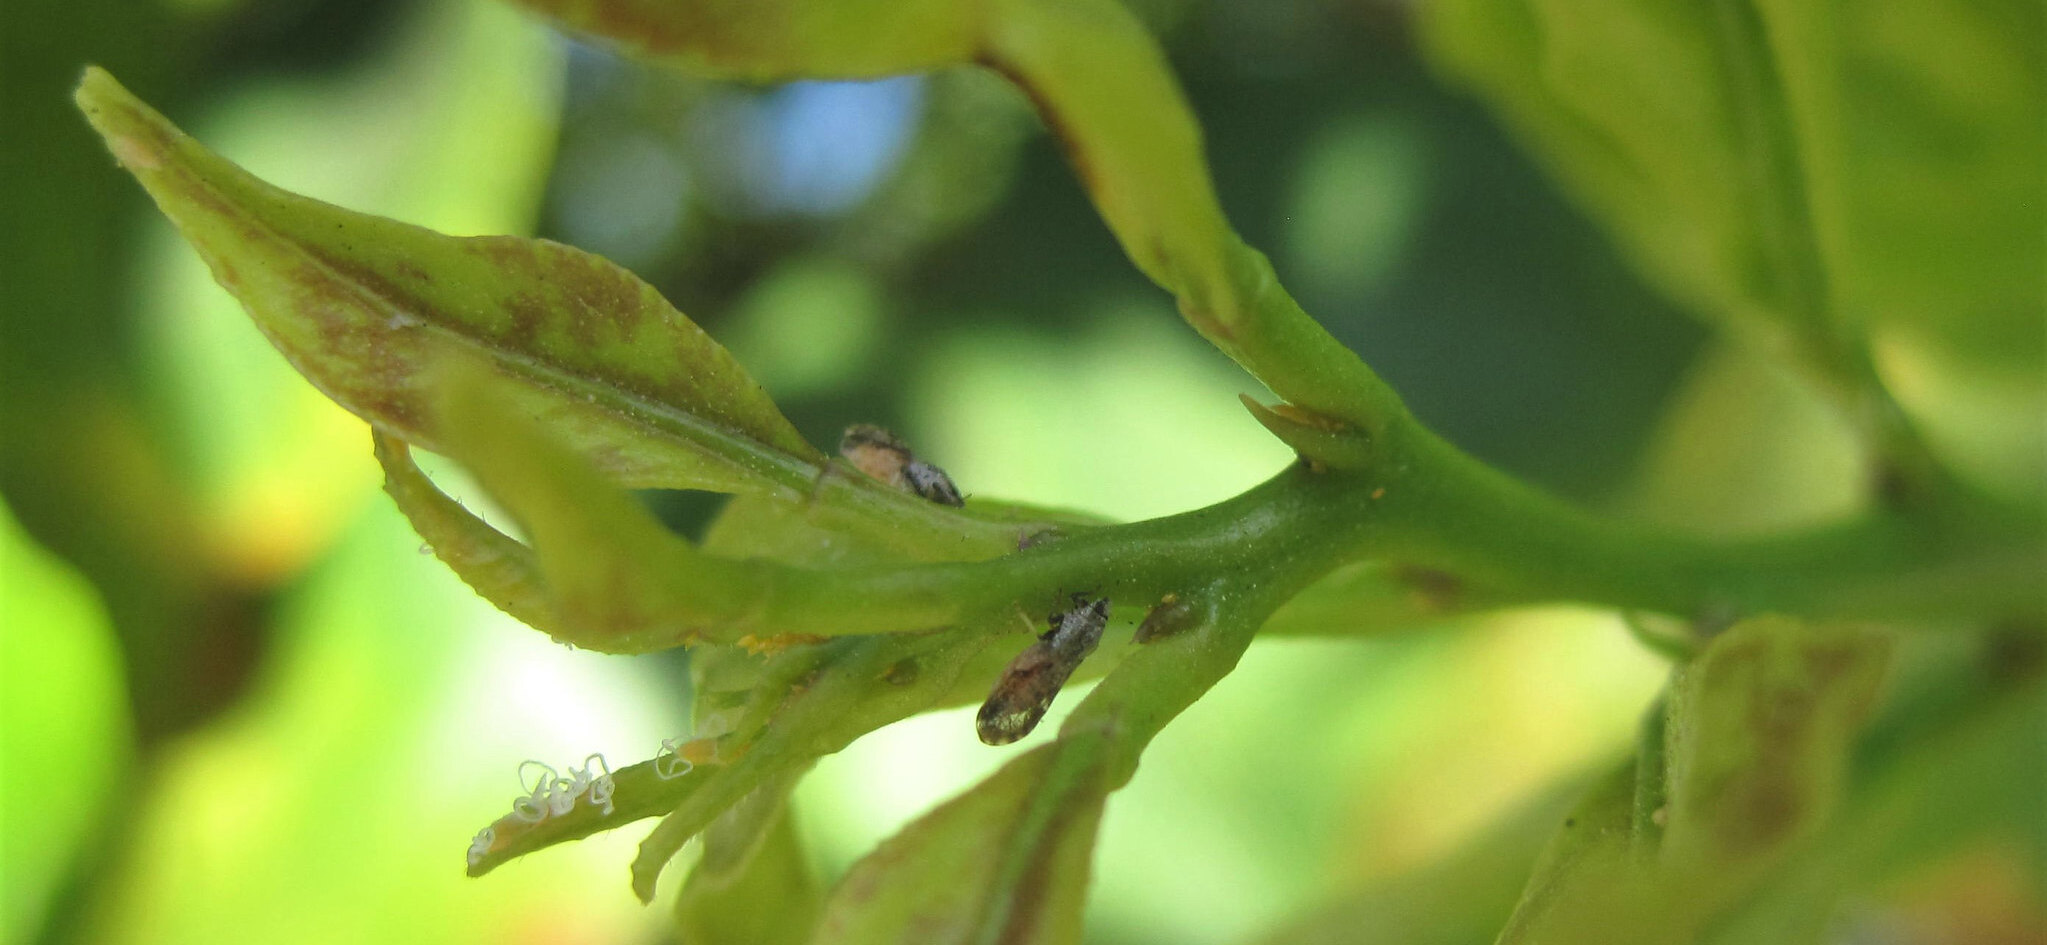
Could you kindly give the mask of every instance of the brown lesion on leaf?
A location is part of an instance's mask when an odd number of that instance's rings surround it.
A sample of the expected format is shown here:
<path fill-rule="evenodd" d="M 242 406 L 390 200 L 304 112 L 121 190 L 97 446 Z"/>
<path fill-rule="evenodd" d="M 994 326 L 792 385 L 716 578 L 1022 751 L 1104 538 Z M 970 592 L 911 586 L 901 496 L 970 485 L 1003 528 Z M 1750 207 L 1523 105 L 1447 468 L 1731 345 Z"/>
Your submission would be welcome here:
<path fill-rule="evenodd" d="M 1755 858 L 1781 848 L 1800 832 L 1817 826 L 1855 726 L 1874 705 L 1884 651 L 1859 633 L 1784 647 L 1759 638 L 1723 642 L 1704 658 L 1699 704 L 1739 710 L 1722 724 L 1738 726 L 1738 730 L 1702 733 L 1701 737 L 1745 746 L 1744 754 L 1729 768 L 1695 786 L 1683 807 L 1709 824 L 1714 845 L 1730 858 Z"/>
<path fill-rule="evenodd" d="M 482 258 L 497 268 L 517 272 L 533 272 L 536 268 L 536 257 L 532 241 L 506 236 L 483 236 L 462 241 L 463 248 Z"/>
<path fill-rule="evenodd" d="M 507 344 L 524 352 L 536 352 L 541 332 L 547 318 L 547 303 L 535 293 L 520 291 L 508 296 L 503 303 L 507 318 L 507 324 L 502 339 Z"/>
<path fill-rule="evenodd" d="M 653 315 L 637 278 L 603 260 L 553 244 L 541 243 L 534 260 L 538 271 L 556 292 L 562 304 L 561 319 L 569 336 L 582 350 L 592 350 L 607 342 L 634 343 Z"/>
<path fill-rule="evenodd" d="M 341 253 L 332 252 L 311 243 L 299 242 L 298 246 L 318 264 L 316 268 L 325 270 L 337 284 L 358 287 L 397 311 L 413 317 L 427 309 L 414 292 L 387 278 L 385 274 Z"/>

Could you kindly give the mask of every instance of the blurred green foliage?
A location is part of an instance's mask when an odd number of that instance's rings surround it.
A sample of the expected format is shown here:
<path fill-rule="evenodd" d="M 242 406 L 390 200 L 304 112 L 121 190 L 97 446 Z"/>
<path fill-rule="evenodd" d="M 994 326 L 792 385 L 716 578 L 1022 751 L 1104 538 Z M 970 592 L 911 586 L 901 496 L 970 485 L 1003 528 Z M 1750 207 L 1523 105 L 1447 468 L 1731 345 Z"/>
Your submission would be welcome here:
<path fill-rule="evenodd" d="M 896 425 L 974 492 L 1129 519 L 1197 508 L 1246 490 L 1290 458 L 1230 401 L 1262 387 L 1179 329 L 1170 305 L 1127 264 L 1021 95 L 982 72 L 750 88 L 681 77 L 557 35 L 490 2 L 28 3 L 1 12 L 0 273 L 0 489 L 18 521 L 0 539 L 0 936 L 10 941 L 660 941 L 679 933 L 624 893 L 625 836 L 603 835 L 464 882 L 454 855 L 510 795 L 519 758 L 640 757 L 683 726 L 689 686 L 677 662 L 611 660 L 546 645 L 450 581 L 375 489 L 364 427 L 299 381 L 135 194 L 67 103 L 82 65 L 101 62 L 217 150 L 289 189 L 456 234 L 539 232 L 620 261 L 724 341 L 812 444 L 859 420 Z M 1802 351 L 1837 376 L 1843 340 L 1868 332 L 1871 362 L 1948 462 L 2007 493 L 2041 488 L 2043 397 L 2042 23 L 2036 3 L 1645 5 L 1444 0 L 1424 8 L 1290 1 L 1267 4 L 1133 3 L 1162 38 L 1204 127 L 1220 199 L 1313 313 L 1378 369 L 1429 424 L 1483 459 L 1568 495 L 1706 533 L 1752 535 L 1847 514 L 1866 499 L 1853 424 L 1750 344 L 1709 343 L 1689 313 Z M 1588 771 L 1613 771 L 1579 813 L 1641 832 L 1634 730 L 1665 674 L 1606 614 L 1546 608 L 1447 622 L 1393 638 L 1266 641 L 1154 743 L 1130 788 L 1108 800 L 1091 877 L 1056 873 L 1061 897 L 1091 885 L 1090 942 L 1491 942 Z M 1770 860 L 1716 941 L 2032 941 L 2043 932 L 2039 629 L 1905 642 L 1869 733 L 1851 750 L 1839 812 Z M 715 822 L 675 907 L 684 940 L 778 940 L 863 853 L 1009 758 L 973 743 L 969 716 L 951 709 L 897 723 L 820 762 L 794 795 Z M 1477 105 L 1430 77 L 1410 30 L 1444 72 L 1481 94 L 1584 212 L 1566 202 Z M 700 533 L 718 506 L 698 492 L 641 496 L 680 531 Z M 1565 874 L 1558 896 L 1598 920 L 1613 890 L 1574 900 Z M 482 506 L 456 470 L 429 466 L 445 489 Z M 1808 217 L 1772 215 L 1788 191 Z"/>

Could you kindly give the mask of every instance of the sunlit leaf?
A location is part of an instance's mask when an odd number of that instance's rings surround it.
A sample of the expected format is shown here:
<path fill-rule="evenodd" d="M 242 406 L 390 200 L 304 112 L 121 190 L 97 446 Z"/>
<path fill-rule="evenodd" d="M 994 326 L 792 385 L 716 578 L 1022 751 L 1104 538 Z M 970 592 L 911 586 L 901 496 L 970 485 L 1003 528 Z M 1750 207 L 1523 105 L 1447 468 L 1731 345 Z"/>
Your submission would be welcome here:
<path fill-rule="evenodd" d="M 270 187 L 196 144 L 100 71 L 91 70 L 80 85 L 77 100 L 123 166 L 137 177 L 279 349 L 324 392 L 374 425 L 432 449 L 447 432 L 434 426 L 422 375 L 451 348 L 498 364 L 506 380 L 500 392 L 512 408 L 538 418 L 624 484 L 743 490 L 806 480 L 823 458 L 790 427 L 763 392 L 725 351 L 636 277 L 604 260 L 560 244 L 507 237 L 452 238 L 390 220 L 346 211 Z"/>

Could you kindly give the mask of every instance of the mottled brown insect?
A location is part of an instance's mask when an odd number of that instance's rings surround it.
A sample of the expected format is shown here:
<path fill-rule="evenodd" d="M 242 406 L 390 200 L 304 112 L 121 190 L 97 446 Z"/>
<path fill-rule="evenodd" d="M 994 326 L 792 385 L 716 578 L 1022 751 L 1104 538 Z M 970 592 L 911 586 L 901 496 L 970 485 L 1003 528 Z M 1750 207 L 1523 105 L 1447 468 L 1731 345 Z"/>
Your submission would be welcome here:
<path fill-rule="evenodd" d="M 963 506 L 963 498 L 951 480 L 941 468 L 917 458 L 904 441 L 888 430 L 872 425 L 860 424 L 848 428 L 843 435 L 839 448 L 840 454 L 867 475 L 892 486 L 910 491 L 930 501 L 953 507 Z"/>
<path fill-rule="evenodd" d="M 1049 616 L 1050 629 L 1010 662 L 977 716 L 977 733 L 981 741 L 992 746 L 1009 744 L 1028 735 L 1039 723 L 1068 678 L 1097 645 L 1106 625 L 1111 602 L 1105 597 L 1086 603 L 1084 595 L 1075 595 L 1072 608 Z"/>

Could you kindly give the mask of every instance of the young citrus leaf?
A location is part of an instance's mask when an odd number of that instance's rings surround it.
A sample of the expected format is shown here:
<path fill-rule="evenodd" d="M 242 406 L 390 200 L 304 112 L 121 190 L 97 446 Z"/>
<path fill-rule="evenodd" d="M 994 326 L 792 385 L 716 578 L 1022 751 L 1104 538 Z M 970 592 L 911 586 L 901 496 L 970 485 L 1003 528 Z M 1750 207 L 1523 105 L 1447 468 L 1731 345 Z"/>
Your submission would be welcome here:
<path fill-rule="evenodd" d="M 740 491 L 776 487 L 801 490 L 823 461 L 725 351 L 636 277 L 600 258 L 555 243 L 506 237 L 454 238 L 382 218 L 354 213 L 272 188 L 192 141 L 103 72 L 87 71 L 76 100 L 122 165 L 132 172 L 274 343 L 309 380 L 351 411 L 411 442 L 438 449 L 446 433 L 433 424 L 421 376 L 446 349 L 467 351 L 499 365 L 505 378 L 501 394 L 520 411 L 539 418 L 621 483 Z"/>
<path fill-rule="evenodd" d="M 699 734 L 706 724 L 703 702 L 708 698 L 729 730 L 716 737 L 718 766 L 703 788 L 690 794 L 647 837 L 633 866 L 634 889 L 644 902 L 651 900 L 658 875 L 684 844 L 753 791 L 842 748 L 867 732 L 926 710 L 951 689 L 961 670 L 989 641 L 988 627 L 969 626 L 936 633 L 883 635 L 844 638 L 774 653 L 758 674 L 740 673 L 752 682 L 741 705 L 700 694 Z"/>
<path fill-rule="evenodd" d="M 1197 617 L 1186 631 L 1133 650 L 1069 716 L 1053 743 L 1032 750 L 958 798 L 922 817 L 857 864 L 831 894 L 816 943 L 950 942 L 1077 942 L 1089 859 L 1106 796 L 1130 781 L 1142 752 L 1159 730 L 1231 669 L 1282 592 L 1252 576 L 1243 584 L 1213 587 L 1185 595 Z"/>
<path fill-rule="evenodd" d="M 433 423 L 427 377 L 437 359 L 463 353 L 496 366 L 506 409 L 536 418 L 619 485 L 768 493 L 804 503 L 819 522 L 877 536 L 904 549 L 943 547 L 953 558 L 987 558 L 1015 549 L 1018 533 L 1038 528 L 1003 511 L 959 513 L 875 483 L 810 448 L 727 352 L 632 274 L 600 258 L 552 242 L 504 237 L 456 238 L 319 203 L 269 186 L 195 143 L 98 69 L 86 72 L 76 99 L 122 164 L 136 176 L 275 345 L 321 390 L 378 428 L 428 449 L 444 449 L 446 433 Z"/>
<path fill-rule="evenodd" d="M 516 4 L 540 12 L 572 30 L 605 37 L 649 58 L 668 60 L 698 74 L 753 81 L 799 78 L 868 78 L 929 69 L 972 60 L 981 10 L 971 0 L 513 0 Z"/>
<path fill-rule="evenodd" d="M 683 539 L 666 531 L 633 497 L 605 480 L 592 466 L 533 422 L 505 411 L 496 398 L 502 379 L 473 373 L 471 364 L 443 369 L 436 381 L 445 394 L 430 408 L 435 424 L 443 429 L 448 455 L 463 463 L 527 531 L 558 627 L 556 636 L 574 644 L 607 652 L 642 652 L 682 645 L 705 630 L 729 638 L 749 599 L 766 593 L 762 576 L 739 564 L 700 554 Z"/>
<path fill-rule="evenodd" d="M 378 431 L 373 433 L 374 453 L 385 474 L 385 491 L 438 558 L 485 600 L 529 626 L 559 637 L 560 625 L 532 550 L 489 525 L 440 491 L 412 461 L 407 443 Z"/>
<path fill-rule="evenodd" d="M 812 0 L 735 3 L 714 0 L 513 0 L 546 13 L 575 29 L 601 35 L 698 74 L 753 79 L 868 76 L 971 63 L 986 64 L 1021 86 L 1067 149 L 1075 169 L 1126 253 L 1150 278 L 1176 296 L 1187 322 L 1286 399 L 1369 430 L 1403 413 L 1399 400 L 1367 367 L 1301 310 L 1278 284 L 1269 259 L 1244 244 L 1228 224 L 1213 190 L 1196 121 L 1157 44 L 1119 0 L 919 0 L 906 4 Z"/>
<path fill-rule="evenodd" d="M 607 813 L 601 804 L 592 803 L 587 797 L 579 797 L 568 811 L 531 820 L 516 808 L 493 822 L 471 850 L 467 875 L 482 876 L 512 858 L 667 812 L 710 780 L 715 769 L 701 764 L 676 777 L 664 778 L 655 760 L 630 765 L 613 773 L 612 810 Z"/>
<path fill-rule="evenodd" d="M 488 492 L 525 527 L 547 596 L 548 631 L 563 641 L 604 652 L 634 653 L 686 645 L 701 639 L 732 642 L 896 632 L 952 626 L 982 620 L 1003 606 L 1008 593 L 1002 585 L 974 579 L 982 570 L 968 567 L 912 564 L 816 569 L 765 559 L 740 560 L 704 552 L 663 528 L 645 508 L 533 421 L 506 411 L 497 397 L 502 381 L 484 365 L 451 358 L 428 382 L 444 392 L 432 409 L 452 457 L 464 463 Z M 442 503 L 433 514 L 463 514 Z M 483 583 L 473 569 L 467 578 Z"/>
<path fill-rule="evenodd" d="M 1159 47 L 1136 17 L 1118 0 L 988 0 L 982 60 L 1018 83 L 1032 98 L 1046 124 L 1065 143 L 1072 164 L 1120 244 L 1137 267 L 1178 299 L 1180 311 L 1189 324 L 1286 400 L 1370 431 L 1405 413 L 1398 398 L 1369 368 L 1301 309 L 1279 284 L 1269 259 L 1240 240 L 1226 219 L 1213 189 L 1198 124 Z"/>
<path fill-rule="evenodd" d="M 681 940 L 702 945 L 800 945 L 808 940 L 821 908 L 821 891 L 807 861 L 788 798 L 799 771 L 760 788 L 717 819 L 704 832 L 703 854 L 691 871 L 674 905 Z"/>
<path fill-rule="evenodd" d="M 1016 759 L 966 793 L 929 812 L 858 862 L 832 893 L 814 941 L 822 945 L 878 945 L 911 941 L 941 945 L 991 942 L 1045 944 L 1078 942 L 1092 847 L 1106 797 L 1101 736 L 1093 735 L 1046 744 Z"/>
<path fill-rule="evenodd" d="M 1941 3 L 1818 4 L 1757 0 L 1755 18 L 1778 63 L 1776 72 L 1832 297 L 1845 318 L 1895 331 L 1889 340 L 1938 352 L 1964 367 L 2023 372 L 2036 380 L 2047 353 L 2047 279 L 2042 278 L 2047 252 L 2047 160 L 2047 98 L 2040 93 L 2047 80 L 2047 12 L 2025 0 L 1947 0 Z"/>
<path fill-rule="evenodd" d="M 1542 851 L 1510 919 L 1498 938 L 1499 945 L 1534 945 L 1538 943 L 1614 942 L 1675 943 L 1689 941 L 1688 930 L 1672 927 L 1667 937 L 1651 932 L 1663 923 L 1654 868 L 1636 855 L 1633 825 L 1636 765 L 1632 759 L 1615 767 L 1595 785 L 1564 819 Z M 1602 937 L 1607 927 L 1618 931 L 1618 937 Z"/>

